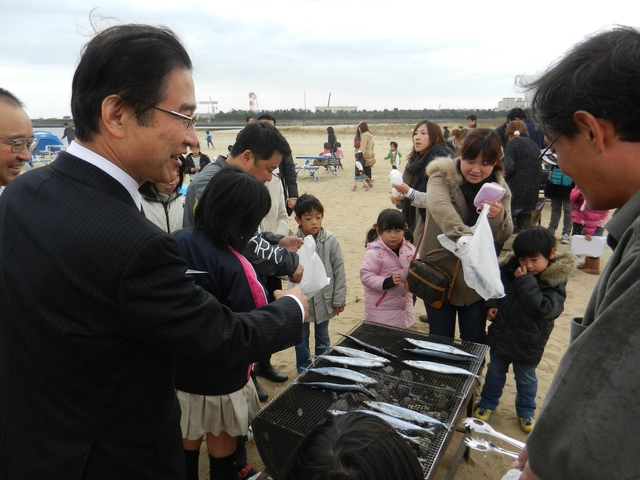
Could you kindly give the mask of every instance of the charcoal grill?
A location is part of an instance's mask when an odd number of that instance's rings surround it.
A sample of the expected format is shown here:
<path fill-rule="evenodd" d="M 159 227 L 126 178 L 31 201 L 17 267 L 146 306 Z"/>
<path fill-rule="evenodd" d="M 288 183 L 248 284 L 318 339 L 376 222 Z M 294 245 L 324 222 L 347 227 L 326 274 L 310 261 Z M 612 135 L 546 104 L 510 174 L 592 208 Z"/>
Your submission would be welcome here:
<path fill-rule="evenodd" d="M 454 426 L 458 423 L 464 408 L 471 397 L 476 381 L 472 376 L 447 375 L 415 369 L 402 363 L 403 360 L 427 360 L 464 368 L 475 374 L 479 371 L 487 350 L 487 346 L 468 342 L 456 342 L 448 338 L 363 322 L 353 328 L 349 335 L 398 356 L 386 368 L 367 369 L 347 367 L 365 374 L 377 380 L 379 385 L 365 387 L 376 394 L 378 400 L 413 408 Z M 361 393 L 341 393 L 309 388 L 292 383 L 259 412 L 252 423 L 256 445 L 267 470 L 277 480 L 289 457 L 309 431 L 327 418 L 329 409 L 352 411 L 362 407 L 361 401 L 370 399 Z M 412 445 L 423 467 L 425 480 L 432 477 L 455 430 L 437 427 L 435 436 L 427 436 L 420 446 Z M 407 337 L 452 345 L 477 356 L 477 360 L 461 363 L 423 357 L 403 351 L 414 347 L 403 339 Z M 309 370 L 298 376 L 298 382 L 326 382 L 347 384 L 352 382 L 338 378 L 324 376 Z M 357 348 L 363 348 L 350 339 L 341 336 L 336 344 Z M 315 359 L 314 366 L 340 366 L 328 362 L 320 356 Z M 330 350 L 326 354 L 340 355 Z"/>

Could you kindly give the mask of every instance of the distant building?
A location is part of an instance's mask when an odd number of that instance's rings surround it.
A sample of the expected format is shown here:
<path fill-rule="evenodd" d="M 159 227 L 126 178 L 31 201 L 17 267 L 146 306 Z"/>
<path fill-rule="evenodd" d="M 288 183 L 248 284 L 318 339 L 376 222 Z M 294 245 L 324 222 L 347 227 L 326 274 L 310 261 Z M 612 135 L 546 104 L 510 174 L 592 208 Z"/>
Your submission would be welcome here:
<path fill-rule="evenodd" d="M 525 109 L 529 107 L 529 102 L 522 98 L 509 97 L 505 97 L 500 101 L 498 102 L 498 106 L 496 110 L 501 111 L 506 111 L 510 110 L 514 108 L 521 108 Z"/>
<path fill-rule="evenodd" d="M 329 112 L 333 113 L 342 112 L 353 112 L 357 111 L 357 106 L 336 106 L 324 107 L 316 106 L 315 108 L 315 112 Z"/>

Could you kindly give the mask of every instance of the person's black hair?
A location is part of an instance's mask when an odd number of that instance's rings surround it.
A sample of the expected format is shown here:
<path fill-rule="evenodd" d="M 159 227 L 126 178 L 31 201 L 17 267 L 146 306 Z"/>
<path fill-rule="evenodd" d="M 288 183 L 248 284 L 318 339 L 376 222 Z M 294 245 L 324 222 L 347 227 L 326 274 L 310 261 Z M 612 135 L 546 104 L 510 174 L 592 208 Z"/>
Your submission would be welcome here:
<path fill-rule="evenodd" d="M 257 118 L 257 122 L 259 122 L 263 120 L 265 120 L 273 122 L 274 127 L 277 123 L 275 117 L 269 114 L 262 114 Z"/>
<path fill-rule="evenodd" d="M 631 27 L 619 26 L 612 30 L 596 33 L 574 47 L 563 57 L 538 78 L 530 81 L 524 77 L 520 77 L 517 83 L 526 89 L 531 97 L 531 106 L 535 119 L 541 123 L 547 132 L 572 138 L 579 132 L 572 116 L 576 111 L 585 110 L 596 118 L 610 121 L 622 141 L 635 142 L 640 141 L 640 114 L 635 106 L 640 104 L 640 31 Z"/>
<path fill-rule="evenodd" d="M 377 417 L 361 412 L 351 412 L 330 417 L 323 423 L 314 427 L 302 441 L 287 463 L 279 480 L 423 480 L 424 473 L 414 452 L 407 442 L 385 421 Z"/>
<path fill-rule="evenodd" d="M 111 95 L 118 95 L 122 103 L 131 107 L 135 112 L 139 125 L 146 126 L 150 124 L 154 114 L 153 108 L 167 95 L 167 80 L 170 74 L 177 69 L 192 70 L 192 64 L 190 58 L 177 36 L 169 28 L 135 24 L 111 26 L 97 34 L 83 49 L 81 58 L 72 80 L 71 110 L 76 126 L 76 135 L 79 140 L 90 141 L 98 131 L 103 99 Z"/>
<path fill-rule="evenodd" d="M 247 116 L 245 119 L 245 123 L 248 123 L 250 119 L 251 119 L 255 118 L 251 115 Z"/>
<path fill-rule="evenodd" d="M 409 230 L 404 217 L 400 210 L 396 209 L 385 209 L 379 214 L 376 222 L 367 233 L 365 241 L 365 248 L 368 243 L 373 241 L 379 236 L 379 232 L 395 229 L 403 230 L 405 233 Z"/>
<path fill-rule="evenodd" d="M 507 122 L 510 122 L 516 119 L 522 120 L 523 121 L 527 118 L 527 114 L 525 112 L 522 108 L 512 108 L 507 115 Z"/>
<path fill-rule="evenodd" d="M 548 229 L 541 226 L 527 226 L 519 232 L 513 242 L 512 247 L 514 254 L 517 258 L 534 257 L 539 254 L 543 256 L 547 259 L 551 256 L 553 249 L 556 248 L 556 240 L 554 235 Z"/>
<path fill-rule="evenodd" d="M 328 134 L 335 134 L 334 129 L 332 126 L 328 126 L 326 130 Z"/>
<path fill-rule="evenodd" d="M 327 142 L 325 142 L 323 146 L 324 149 L 328 149 L 330 148 L 330 144 Z"/>
<path fill-rule="evenodd" d="M 195 212 L 195 229 L 203 233 L 218 247 L 230 246 L 241 253 L 248 242 L 255 233 L 261 221 L 271 208 L 271 199 L 266 186 L 251 174 L 233 166 L 221 170 L 211 179 L 197 205 Z"/>
<path fill-rule="evenodd" d="M 393 145 L 396 149 L 397 151 L 398 147 L 398 143 L 394 141 L 392 141 L 391 140 L 390 145 Z"/>
<path fill-rule="evenodd" d="M 321 202 L 315 196 L 307 194 L 303 194 L 298 198 L 294 207 L 295 216 L 301 219 L 303 215 L 313 212 L 324 214 L 324 208 Z"/>
<path fill-rule="evenodd" d="M 246 126 L 240 131 L 232 148 L 230 154 L 233 157 L 237 156 L 249 149 L 257 160 L 268 160 L 277 152 L 284 156 L 291 154 L 291 149 L 287 141 L 277 129 L 268 123 L 259 122 L 255 122 Z"/>
<path fill-rule="evenodd" d="M 341 148 L 341 143 L 339 142 L 337 142 L 336 145 L 337 148 Z"/>
<path fill-rule="evenodd" d="M 472 114 L 466 117 L 468 118 L 465 119 L 473 121 L 475 123 L 477 120 L 477 116 Z"/>
<path fill-rule="evenodd" d="M 24 104 L 12 93 L 4 88 L 0 88 L 0 101 L 4 101 L 6 103 L 19 107 L 24 108 Z"/>
<path fill-rule="evenodd" d="M 499 135 L 494 129 L 484 128 L 476 128 L 469 131 L 464 140 L 461 150 L 461 155 L 462 159 L 472 160 L 478 157 L 481 153 L 485 164 L 495 165 L 494 169 L 502 169 L 502 144 Z"/>

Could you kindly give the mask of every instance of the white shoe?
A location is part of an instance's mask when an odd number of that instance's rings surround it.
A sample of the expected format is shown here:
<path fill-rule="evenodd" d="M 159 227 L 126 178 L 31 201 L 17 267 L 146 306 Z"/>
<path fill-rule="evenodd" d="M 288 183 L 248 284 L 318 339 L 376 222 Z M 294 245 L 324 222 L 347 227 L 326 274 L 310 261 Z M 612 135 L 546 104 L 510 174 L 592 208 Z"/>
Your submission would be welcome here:
<path fill-rule="evenodd" d="M 570 242 L 570 240 L 569 235 L 565 234 L 563 234 L 561 239 L 561 243 L 564 244 L 569 244 Z"/>

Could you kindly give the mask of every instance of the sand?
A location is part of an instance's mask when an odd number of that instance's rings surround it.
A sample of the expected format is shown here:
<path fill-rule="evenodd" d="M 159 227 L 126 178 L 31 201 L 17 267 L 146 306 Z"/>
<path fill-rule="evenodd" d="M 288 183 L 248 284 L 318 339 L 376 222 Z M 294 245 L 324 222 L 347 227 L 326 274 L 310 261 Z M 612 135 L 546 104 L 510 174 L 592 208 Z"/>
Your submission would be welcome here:
<path fill-rule="evenodd" d="M 329 323 L 332 343 L 337 342 L 339 333 L 346 333 L 363 320 L 363 288 L 359 279 L 359 271 L 364 252 L 365 235 L 381 210 L 390 207 L 390 186 L 387 180 L 391 165 L 384 160 L 390 141 L 397 141 L 403 156 L 402 170 L 405 164 L 404 160 L 411 147 L 411 134 L 413 125 L 377 125 L 370 123 L 370 129 L 374 136 L 377 162 L 373 169 L 374 188 L 366 193 L 360 186 L 356 192 L 350 190 L 353 184 L 353 141 L 355 126 L 335 127 L 336 135 L 345 152 L 344 169 L 335 177 L 321 170 L 318 182 L 302 172 L 297 179 L 300 193 L 309 193 L 319 198 L 325 209 L 324 228 L 334 233 L 340 241 L 345 260 L 348 292 L 345 311 Z M 568 345 L 570 319 L 582 315 L 598 277 L 576 270 L 567 287 L 567 299 L 564 312 L 558 319 L 537 372 L 539 384 L 537 398 L 538 407 L 542 403 L 560 359 Z M 509 468 L 511 461 L 508 457 L 472 451 L 468 461 L 462 460 L 456 478 L 463 479 L 500 479 Z M 326 127 L 285 127 L 280 130 L 289 141 L 294 155 L 318 155 L 327 139 Z M 493 415 L 490 422 L 495 429 L 523 441 L 527 434 L 520 430 L 514 407 L 515 384 L 511 373 L 507 381 L 501 404 Z M 294 352 L 291 348 L 273 355 L 272 361 L 275 366 L 289 375 L 290 381 L 297 377 Z M 215 149 L 202 149 L 214 159 L 217 154 L 226 153 L 227 145 L 233 144 L 237 131 L 214 132 L 212 133 Z M 462 438 L 462 434 L 456 432 L 434 478 L 445 479 L 451 460 Z M 260 381 L 272 398 L 284 389 L 288 383 L 276 384 L 263 379 Z M 249 449 L 250 462 L 259 469 L 264 468 L 255 447 L 251 442 Z M 542 212 L 542 225 L 548 225 L 551 205 L 547 202 Z M 412 329 L 423 332 L 429 332 L 426 324 L 416 321 Z M 422 303 L 416 302 L 416 316 L 425 312 Z M 297 227 L 293 215 L 290 219 L 290 227 L 294 232 Z M 569 247 L 558 242 L 558 251 L 567 251 Z M 610 251 L 602 258 L 601 267 L 605 266 Z M 201 131 L 201 145 L 207 144 Z"/>

